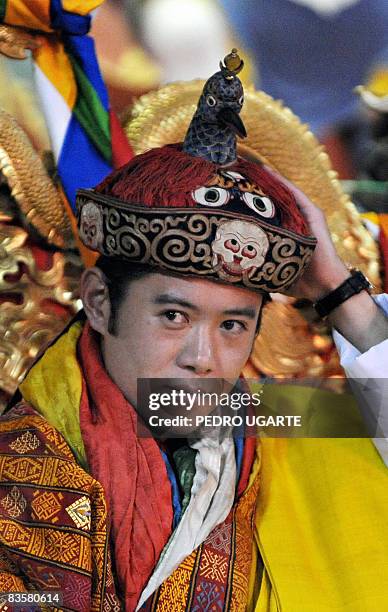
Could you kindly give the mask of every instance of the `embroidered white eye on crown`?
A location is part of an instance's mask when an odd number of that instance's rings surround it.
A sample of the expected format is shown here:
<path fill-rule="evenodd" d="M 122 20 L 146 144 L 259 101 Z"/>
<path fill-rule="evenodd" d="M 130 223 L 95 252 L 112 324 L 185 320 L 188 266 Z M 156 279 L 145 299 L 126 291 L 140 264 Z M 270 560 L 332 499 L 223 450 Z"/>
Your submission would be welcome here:
<path fill-rule="evenodd" d="M 193 199 L 198 203 L 207 206 L 214 207 L 218 207 L 222 206 L 228 202 L 230 198 L 230 192 L 224 188 L 218 187 L 201 187 L 192 192 Z"/>
<path fill-rule="evenodd" d="M 240 201 L 242 205 L 246 205 L 259 216 L 270 219 L 276 216 L 276 210 L 272 201 L 268 196 L 253 189 L 247 190 L 249 183 L 243 176 L 237 173 L 223 171 L 220 176 L 220 180 L 230 184 L 223 186 L 214 185 L 210 186 L 203 186 L 193 191 L 192 194 L 194 201 L 201 205 L 209 207 L 217 208 L 228 204 L 232 197 Z"/>
<path fill-rule="evenodd" d="M 243 193 L 243 198 L 245 202 L 253 211 L 266 218 L 270 218 L 274 217 L 275 213 L 275 208 L 273 203 L 269 197 L 247 192 Z"/>

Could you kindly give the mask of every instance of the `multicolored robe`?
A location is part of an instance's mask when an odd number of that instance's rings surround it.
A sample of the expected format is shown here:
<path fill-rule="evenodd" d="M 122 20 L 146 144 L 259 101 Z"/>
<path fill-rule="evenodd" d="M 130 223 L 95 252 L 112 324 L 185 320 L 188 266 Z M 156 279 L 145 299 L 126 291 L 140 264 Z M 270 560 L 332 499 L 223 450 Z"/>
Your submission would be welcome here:
<path fill-rule="evenodd" d="M 2 559 L 1 590 L 52 589 L 62 591 L 64 610 L 134 610 L 141 593 L 173 531 L 173 508 L 170 482 L 160 448 L 153 439 L 136 439 L 136 414 L 102 368 L 96 336 L 87 325 L 82 333 L 82 324 L 76 323 L 46 353 L 29 374 L 21 389 L 25 399 L 4 416 L 0 425 L 0 456 L 5 458 L 0 474 L 1 487 L 0 500 Z M 202 610 L 205 600 L 217 601 L 228 610 L 231 604 L 246 607 L 253 536 L 253 521 L 258 489 L 258 473 L 251 475 L 255 454 L 254 439 L 246 444 L 241 466 L 236 502 L 227 517 L 185 561 L 181 568 L 187 584 L 180 578 L 179 596 L 174 594 L 176 609 L 184 609 L 184 603 Z M 143 609 L 164 609 L 170 586 L 166 581 Z M 60 363 L 64 381 L 55 376 Z M 48 423 L 54 419 L 56 428 Z"/>
<path fill-rule="evenodd" d="M 0 419 L 0 591 L 61 590 L 64 598 L 63 610 L 135 610 L 137 598 L 172 531 L 173 514 L 170 482 L 157 444 L 150 439 L 136 449 L 136 461 L 123 481 L 122 470 L 128 470 L 128 448 L 120 449 L 117 442 L 128 439 L 134 411 L 123 414 L 112 382 L 102 405 L 84 379 L 95 372 L 93 362 L 85 365 L 79 349 L 82 324 L 77 322 L 52 346 L 30 372 L 21 388 L 23 401 Z M 280 610 L 369 612 L 385 609 L 388 587 L 386 553 L 388 546 L 387 492 L 387 470 L 369 439 L 267 439 L 262 439 L 241 467 L 240 483 L 236 501 L 229 515 L 188 558 L 183 561 L 143 607 L 156 611 L 254 610 L 258 612 Z M 101 415 L 99 409 L 116 410 L 122 420 L 115 429 Z M 323 394 L 334 410 L 341 408 L 337 398 Z M 293 392 L 298 401 L 308 401 L 307 391 Z M 94 393 L 107 381 L 94 378 Z M 151 460 L 158 469 L 147 472 L 145 461 Z M 147 505 L 152 523 L 142 514 Z M 98 457 L 98 447 L 104 447 L 104 454 Z M 110 436 L 101 437 L 105 427 Z M 136 473 L 136 486 L 130 486 Z"/>

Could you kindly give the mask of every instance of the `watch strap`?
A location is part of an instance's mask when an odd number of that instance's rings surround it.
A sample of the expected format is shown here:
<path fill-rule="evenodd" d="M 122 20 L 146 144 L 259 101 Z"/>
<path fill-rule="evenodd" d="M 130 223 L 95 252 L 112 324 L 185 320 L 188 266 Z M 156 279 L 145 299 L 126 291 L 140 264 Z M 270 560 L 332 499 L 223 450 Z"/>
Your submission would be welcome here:
<path fill-rule="evenodd" d="M 315 301 L 314 307 L 319 316 L 323 318 L 327 316 L 336 308 L 353 296 L 364 290 L 370 292 L 373 287 L 370 282 L 360 270 L 351 270 L 351 276 L 345 280 L 342 284 L 327 295 L 316 302 Z"/>

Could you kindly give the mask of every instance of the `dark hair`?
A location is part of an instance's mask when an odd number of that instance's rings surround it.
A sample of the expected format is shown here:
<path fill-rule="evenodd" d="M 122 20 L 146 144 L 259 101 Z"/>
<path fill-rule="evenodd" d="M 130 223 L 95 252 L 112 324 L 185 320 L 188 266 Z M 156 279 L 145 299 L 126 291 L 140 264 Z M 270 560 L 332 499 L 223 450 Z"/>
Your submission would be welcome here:
<path fill-rule="evenodd" d="M 101 255 L 96 262 L 95 266 L 101 270 L 106 278 L 109 295 L 111 310 L 108 326 L 108 331 L 114 336 L 117 332 L 117 317 L 119 308 L 127 293 L 130 283 L 134 281 L 139 280 L 150 274 L 160 272 L 160 270 L 147 264 L 137 263 L 131 263 L 119 258 Z M 271 300 L 270 295 L 263 292 L 263 300 L 258 319 L 255 334 L 259 333 L 261 324 L 263 309 L 264 305 Z"/>
<path fill-rule="evenodd" d="M 117 332 L 117 317 L 119 308 L 127 292 L 130 283 L 157 271 L 156 269 L 146 264 L 136 263 L 132 264 L 120 258 L 101 255 L 94 265 L 101 270 L 106 278 L 111 308 L 110 317 L 108 325 L 108 331 L 114 336 Z"/>

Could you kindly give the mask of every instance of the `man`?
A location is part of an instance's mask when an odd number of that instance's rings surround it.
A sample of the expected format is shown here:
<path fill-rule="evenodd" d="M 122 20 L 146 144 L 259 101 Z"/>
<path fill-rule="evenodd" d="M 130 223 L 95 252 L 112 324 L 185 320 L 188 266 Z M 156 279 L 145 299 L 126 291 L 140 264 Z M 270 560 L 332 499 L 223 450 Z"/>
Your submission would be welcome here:
<path fill-rule="evenodd" d="M 270 292 L 292 290 L 316 303 L 348 341 L 338 339 L 371 367 L 371 351 L 385 357 L 388 319 L 364 289 L 369 286 L 360 275 L 351 275 L 336 255 L 322 214 L 298 194 L 304 218 L 284 181 L 264 167 L 237 158 L 235 134 L 245 135 L 239 114 L 244 98 L 237 74 L 242 62 L 234 51 L 206 84 L 183 145 L 174 145 L 146 152 L 107 177 L 95 190 L 81 190 L 78 195 L 80 237 L 85 245 L 102 254 L 96 266 L 84 272 L 81 289 L 84 312 L 35 363 L 20 388 L 21 400 L 0 422 L 0 483 L 1 591 L 49 591 L 62 597 L 56 608 L 70 610 L 268 610 L 381 609 L 387 593 L 379 592 L 388 540 L 383 508 L 387 501 L 385 466 L 370 440 L 294 440 L 221 437 L 218 441 L 202 436 L 179 443 L 138 435 L 146 415 L 137 413 L 137 383 L 139 379 L 186 380 L 194 386 L 214 379 L 236 382 L 248 357 L 260 322 L 261 309 Z"/>

